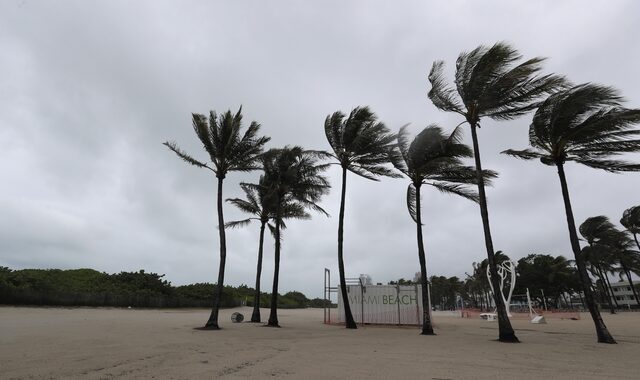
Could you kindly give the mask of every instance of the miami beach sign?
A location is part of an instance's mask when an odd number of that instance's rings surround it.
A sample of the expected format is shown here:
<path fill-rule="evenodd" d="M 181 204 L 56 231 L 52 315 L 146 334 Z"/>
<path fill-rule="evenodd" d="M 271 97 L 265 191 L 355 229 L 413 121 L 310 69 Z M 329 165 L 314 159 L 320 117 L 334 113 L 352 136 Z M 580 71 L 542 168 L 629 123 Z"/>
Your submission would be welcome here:
<path fill-rule="evenodd" d="M 349 285 L 347 288 L 349 301 L 354 318 L 357 323 L 386 324 L 420 325 L 421 321 L 420 317 L 422 312 L 421 301 L 421 287 L 418 285 L 404 286 L 382 285 L 371 285 L 361 287 L 357 285 Z M 344 322 L 344 308 L 340 291 L 338 291 L 338 322 Z"/>

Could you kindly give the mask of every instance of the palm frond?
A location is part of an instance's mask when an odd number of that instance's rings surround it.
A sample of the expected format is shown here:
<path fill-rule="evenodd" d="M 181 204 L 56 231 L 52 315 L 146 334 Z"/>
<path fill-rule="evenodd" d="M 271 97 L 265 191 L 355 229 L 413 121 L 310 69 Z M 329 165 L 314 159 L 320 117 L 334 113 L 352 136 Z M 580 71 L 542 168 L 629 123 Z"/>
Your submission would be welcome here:
<path fill-rule="evenodd" d="M 326 117 L 325 124 L 325 134 L 334 151 L 334 155 L 338 160 L 341 166 L 362 177 L 374 180 L 381 176 L 397 176 L 395 172 L 387 168 L 389 161 L 389 153 L 395 139 L 384 124 L 378 121 L 377 117 L 367 106 L 354 108 L 347 117 L 340 111 Z"/>
<path fill-rule="evenodd" d="M 233 221 L 225 223 L 225 229 L 241 228 L 244 227 L 249 224 L 253 218 L 249 218 L 243 220 Z"/>
<path fill-rule="evenodd" d="M 625 161 L 617 160 L 590 159 L 582 158 L 576 158 L 571 160 L 576 162 L 592 168 L 605 170 L 605 171 L 613 173 L 622 172 L 635 172 L 640 171 L 640 164 L 636 164 Z"/>
<path fill-rule="evenodd" d="M 181 150 L 174 142 L 166 142 L 162 144 L 166 146 L 180 158 L 186 162 L 197 167 L 206 168 L 210 170 L 214 170 L 206 164 L 197 160 Z"/>
<path fill-rule="evenodd" d="M 410 184 L 407 189 L 407 197 L 406 195 L 407 203 L 407 209 L 409 213 L 409 214 L 415 223 L 418 223 L 417 215 L 418 209 L 417 211 L 416 194 L 416 189 L 414 185 Z"/>
<path fill-rule="evenodd" d="M 538 159 L 544 156 L 542 153 L 529 149 L 520 150 L 516 150 L 508 149 L 509 150 L 502 151 L 501 154 L 505 154 L 513 157 L 523 159 L 525 160 Z"/>
<path fill-rule="evenodd" d="M 470 200 L 476 203 L 480 202 L 479 201 L 479 197 L 476 191 L 462 184 L 458 184 L 443 182 L 432 182 L 427 183 L 440 191 L 444 193 L 452 194 L 457 195 Z"/>
<path fill-rule="evenodd" d="M 455 90 L 447 85 L 444 76 L 443 68 L 444 66 L 444 61 L 435 61 L 429 74 L 428 79 L 431 84 L 431 88 L 428 93 L 428 97 L 436 107 L 444 111 L 455 112 L 460 114 L 464 114 L 463 110 L 458 97 L 456 95 Z"/>
<path fill-rule="evenodd" d="M 634 206 L 624 211 L 620 223 L 622 225 L 629 231 L 634 234 L 640 234 L 640 206 Z"/>

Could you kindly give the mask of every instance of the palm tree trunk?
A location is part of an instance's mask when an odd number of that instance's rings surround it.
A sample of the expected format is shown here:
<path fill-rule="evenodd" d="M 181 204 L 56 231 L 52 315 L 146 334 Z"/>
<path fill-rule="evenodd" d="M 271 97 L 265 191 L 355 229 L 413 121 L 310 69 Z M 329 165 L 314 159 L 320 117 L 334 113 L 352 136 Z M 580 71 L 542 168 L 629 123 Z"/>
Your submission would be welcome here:
<path fill-rule="evenodd" d="M 637 234 L 635 233 L 631 234 L 633 235 L 634 239 L 639 250 L 640 250 L 640 243 L 637 237 Z"/>
<path fill-rule="evenodd" d="M 279 278 L 280 254 L 281 245 L 280 244 L 280 220 L 281 222 L 280 210 L 282 199 L 279 198 L 276 208 L 275 238 L 275 255 L 273 284 L 271 297 L 270 314 L 267 326 L 276 327 L 280 327 L 278 322 L 277 311 L 278 284 Z"/>
<path fill-rule="evenodd" d="M 632 290 L 635 299 L 638 305 L 640 306 L 640 300 L 632 280 L 630 272 L 626 266 L 625 264 L 621 263 L 622 268 L 627 278 Z"/>
<path fill-rule="evenodd" d="M 353 329 L 357 329 L 357 325 L 353 317 L 351 310 L 347 291 L 343 255 L 343 234 L 344 216 L 345 206 L 346 188 L 347 170 L 344 166 L 342 169 L 342 178 L 341 201 L 339 215 L 338 238 L 338 259 L 340 283 L 341 297 L 342 297 L 345 315 L 346 328 Z"/>
<path fill-rule="evenodd" d="M 212 312 L 204 328 L 211 330 L 219 330 L 218 319 L 219 311 L 224 285 L 224 279 L 226 260 L 226 238 L 224 225 L 223 208 L 223 195 L 222 193 L 224 176 L 218 176 L 217 202 L 218 224 L 220 247 L 220 262 L 219 267 L 218 280 L 216 285 Z"/>
<path fill-rule="evenodd" d="M 254 302 L 252 315 L 251 322 L 259 323 L 261 322 L 260 309 L 260 283 L 262 267 L 263 254 L 263 250 L 264 234 L 266 222 L 261 222 L 259 242 L 258 258 L 257 263 L 256 278 L 256 282 L 254 296 Z"/>
<path fill-rule="evenodd" d="M 495 258 L 490 228 L 487 202 L 480 156 L 479 145 L 476 128 L 476 122 L 470 123 L 472 134 L 473 145 L 479 196 L 479 202 L 484 232 L 485 241 L 491 277 L 491 281 L 493 285 L 493 296 L 496 306 L 499 328 L 499 341 L 504 342 L 519 342 L 509 320 L 502 296 L 497 270 L 497 264 Z"/>
<path fill-rule="evenodd" d="M 421 215 L 420 192 L 420 184 L 414 184 L 416 191 L 416 221 L 417 235 L 418 253 L 421 272 L 422 301 L 423 313 L 423 321 L 421 335 L 435 335 L 432 324 L 430 309 L 429 310 L 427 271 L 426 264 L 426 259 L 423 241 Z"/>
<path fill-rule="evenodd" d="M 582 257 L 570 200 L 567 183 L 563 167 L 563 163 L 557 163 L 558 173 L 560 180 L 566 215 L 571 245 L 574 255 L 579 275 L 583 290 L 585 300 L 595 326 L 599 343 L 606 343 L 615 344 L 616 342 L 609 332 L 602 318 L 595 302 L 591 288 L 591 281 L 588 275 L 585 263 Z"/>

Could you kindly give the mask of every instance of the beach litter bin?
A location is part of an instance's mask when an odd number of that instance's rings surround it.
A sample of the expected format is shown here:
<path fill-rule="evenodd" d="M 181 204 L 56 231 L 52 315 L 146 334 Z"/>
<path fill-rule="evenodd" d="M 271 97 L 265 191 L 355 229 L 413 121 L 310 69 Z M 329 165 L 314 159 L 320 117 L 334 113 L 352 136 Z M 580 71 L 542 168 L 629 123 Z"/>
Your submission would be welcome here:
<path fill-rule="evenodd" d="M 234 312 L 231 316 L 231 318 L 232 322 L 237 323 L 239 323 L 243 321 L 244 319 L 244 315 L 238 312 Z"/>

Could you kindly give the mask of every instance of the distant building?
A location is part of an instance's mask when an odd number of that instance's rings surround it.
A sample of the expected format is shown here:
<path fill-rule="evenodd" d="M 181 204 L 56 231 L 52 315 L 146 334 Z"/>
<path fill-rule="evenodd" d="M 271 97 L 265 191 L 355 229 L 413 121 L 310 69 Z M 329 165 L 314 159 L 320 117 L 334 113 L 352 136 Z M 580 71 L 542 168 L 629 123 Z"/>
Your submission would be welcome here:
<path fill-rule="evenodd" d="M 361 280 L 362 285 L 367 286 L 372 285 L 372 280 L 370 275 L 366 274 L 360 274 L 359 276 L 360 282 Z"/>
<path fill-rule="evenodd" d="M 611 284 L 613 292 L 613 297 L 617 302 L 621 306 L 637 306 L 638 304 L 635 299 L 631 286 L 628 281 L 619 281 L 621 282 Z M 633 281 L 633 284 L 636 289 L 636 292 L 640 292 L 640 281 Z"/>

